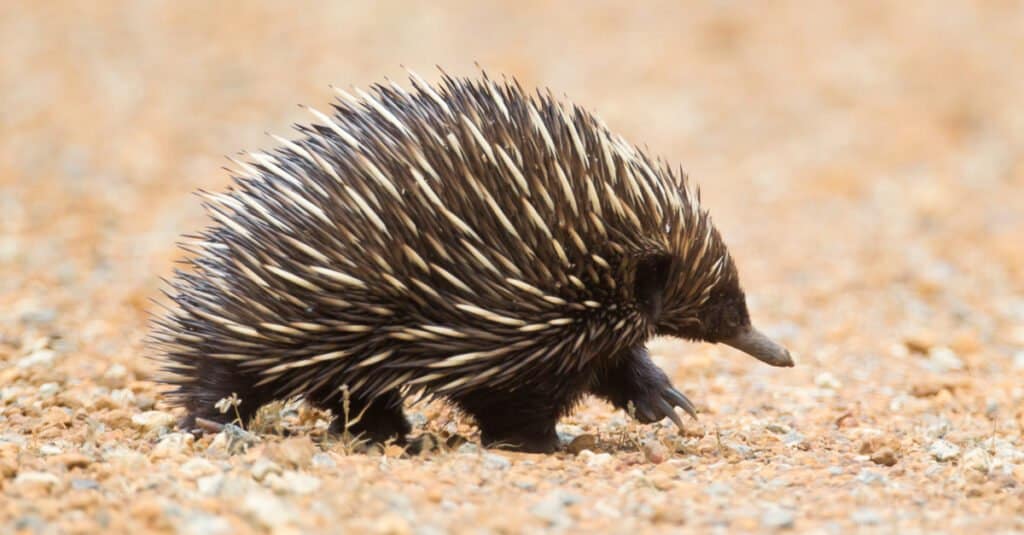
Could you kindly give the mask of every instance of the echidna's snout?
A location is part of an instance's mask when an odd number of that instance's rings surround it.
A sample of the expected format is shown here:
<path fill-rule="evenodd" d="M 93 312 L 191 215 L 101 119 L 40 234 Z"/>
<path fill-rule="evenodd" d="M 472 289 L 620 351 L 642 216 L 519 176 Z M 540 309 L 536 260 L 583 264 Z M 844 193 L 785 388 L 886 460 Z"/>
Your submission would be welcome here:
<path fill-rule="evenodd" d="M 772 340 L 751 325 L 730 338 L 721 342 L 740 350 L 770 365 L 781 367 L 793 367 L 794 363 L 788 350 Z"/>

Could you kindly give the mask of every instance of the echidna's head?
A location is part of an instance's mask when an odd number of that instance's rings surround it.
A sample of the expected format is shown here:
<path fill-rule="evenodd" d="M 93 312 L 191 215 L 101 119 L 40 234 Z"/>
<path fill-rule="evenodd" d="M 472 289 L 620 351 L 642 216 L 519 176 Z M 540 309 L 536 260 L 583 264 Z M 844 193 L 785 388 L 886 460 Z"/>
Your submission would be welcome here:
<path fill-rule="evenodd" d="M 655 299 L 665 300 L 663 306 L 659 306 L 656 334 L 678 337 L 688 340 L 727 344 L 773 366 L 790 367 L 794 364 L 789 351 L 760 332 L 752 325 L 747 307 L 745 294 L 741 287 L 737 270 L 732 258 L 721 243 L 717 232 L 713 230 L 705 238 L 715 241 L 710 248 L 711 255 L 706 255 L 699 269 L 691 270 L 687 264 L 695 260 L 691 258 L 665 257 L 660 268 L 648 269 L 646 273 L 638 272 L 638 292 L 642 295 L 646 290 L 640 282 L 661 280 L 650 288 L 662 287 L 664 292 Z"/>

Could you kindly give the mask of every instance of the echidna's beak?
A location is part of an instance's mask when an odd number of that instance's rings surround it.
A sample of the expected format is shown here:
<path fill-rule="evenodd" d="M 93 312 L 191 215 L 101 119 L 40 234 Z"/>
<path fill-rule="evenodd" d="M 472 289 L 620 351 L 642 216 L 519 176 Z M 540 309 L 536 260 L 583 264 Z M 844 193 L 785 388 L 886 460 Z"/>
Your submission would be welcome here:
<path fill-rule="evenodd" d="M 721 341 L 723 343 L 740 350 L 772 366 L 785 367 L 792 367 L 794 363 L 789 351 L 766 336 L 751 326 L 729 339 Z"/>

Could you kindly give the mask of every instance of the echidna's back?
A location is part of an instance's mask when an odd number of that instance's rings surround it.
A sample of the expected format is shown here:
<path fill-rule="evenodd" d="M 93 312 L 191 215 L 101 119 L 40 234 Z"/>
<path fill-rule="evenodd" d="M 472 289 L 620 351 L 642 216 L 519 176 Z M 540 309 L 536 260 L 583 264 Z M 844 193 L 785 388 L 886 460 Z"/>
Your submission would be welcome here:
<path fill-rule="evenodd" d="M 206 206 L 217 223 L 194 242 L 193 273 L 179 273 L 173 284 L 179 309 L 159 321 L 154 338 L 169 358 L 167 369 L 183 397 L 204 389 L 197 367 L 212 361 L 273 390 L 274 396 L 300 394 L 343 381 L 353 389 L 372 393 L 400 387 L 441 392 L 565 371 L 592 357 L 585 353 L 616 350 L 601 343 L 627 345 L 649 334 L 622 328 L 631 314 L 632 279 L 622 260 L 640 251 L 665 251 L 706 228 L 681 176 L 659 168 L 584 111 L 562 105 L 546 95 L 527 97 L 517 84 L 447 79 L 438 91 L 415 78 L 416 90 L 410 94 L 396 85 L 376 87 L 374 94 L 343 95 L 332 118 L 315 111 L 319 124 L 299 128 L 306 135 L 269 154 L 256 152 L 240 169 L 233 192 L 206 195 Z M 578 362 L 544 362 L 552 350 L 581 349 Z"/>

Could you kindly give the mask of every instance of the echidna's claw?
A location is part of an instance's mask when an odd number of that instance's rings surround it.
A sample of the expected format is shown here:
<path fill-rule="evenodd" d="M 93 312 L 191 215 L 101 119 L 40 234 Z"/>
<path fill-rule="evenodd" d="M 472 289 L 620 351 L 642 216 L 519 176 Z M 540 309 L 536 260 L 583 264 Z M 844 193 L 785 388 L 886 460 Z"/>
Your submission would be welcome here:
<path fill-rule="evenodd" d="M 670 387 L 664 391 L 663 395 L 667 401 L 678 407 L 682 408 L 686 413 L 696 420 L 698 417 L 695 407 L 691 401 L 683 394 L 673 387 Z M 681 423 L 677 421 L 676 425 L 682 428 Z"/>
<path fill-rule="evenodd" d="M 659 400 L 658 404 L 664 415 L 670 418 L 677 427 L 681 430 L 683 430 L 683 423 L 679 415 L 675 412 L 674 407 L 664 398 Z"/>

